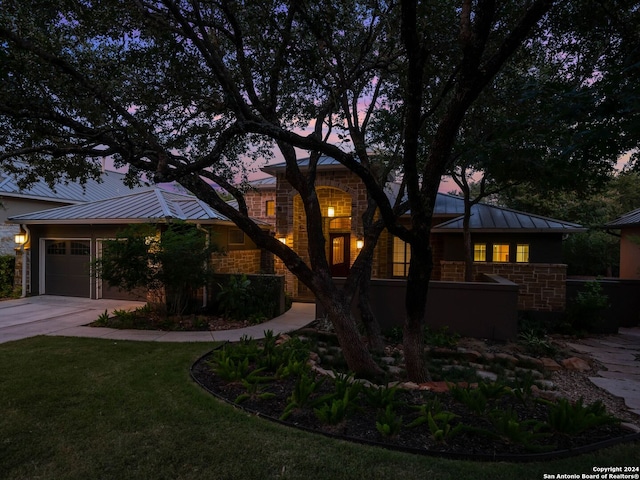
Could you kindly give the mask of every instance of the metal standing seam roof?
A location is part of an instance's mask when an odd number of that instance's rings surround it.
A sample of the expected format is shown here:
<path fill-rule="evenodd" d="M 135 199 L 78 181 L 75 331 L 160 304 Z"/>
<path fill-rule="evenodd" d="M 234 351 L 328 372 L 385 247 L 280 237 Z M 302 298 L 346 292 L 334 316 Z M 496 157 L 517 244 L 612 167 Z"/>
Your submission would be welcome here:
<path fill-rule="evenodd" d="M 505 208 L 483 204 L 478 204 L 471 207 L 470 228 L 475 232 L 517 231 L 524 232 L 549 232 L 576 233 L 586 231 L 581 225 L 517 211 Z M 463 228 L 463 217 L 459 217 L 433 227 L 432 231 L 436 233 L 453 232 L 460 232 Z"/>
<path fill-rule="evenodd" d="M 637 209 L 626 213 L 609 223 L 605 224 L 605 227 L 611 228 L 615 228 L 636 226 L 640 226 L 640 209 Z"/>
<path fill-rule="evenodd" d="M 172 219 L 195 222 L 211 223 L 230 222 L 228 218 L 214 210 L 208 205 L 195 197 L 167 191 L 158 188 L 99 201 L 61 207 L 15 216 L 8 219 L 11 223 L 34 224 L 54 224 L 123 223 L 137 223 L 166 221 Z"/>
<path fill-rule="evenodd" d="M 0 196 L 26 198 L 48 201 L 74 203 L 91 202 L 128 194 L 132 192 L 147 190 L 154 187 L 145 186 L 130 188 L 123 183 L 125 175 L 117 172 L 105 171 L 101 176 L 101 182 L 93 179 L 88 179 L 84 186 L 77 182 L 62 183 L 56 184 L 54 188 L 49 187 L 46 182 L 41 179 L 28 188 L 20 189 L 17 180 L 12 176 L 3 177 L 0 169 Z"/>

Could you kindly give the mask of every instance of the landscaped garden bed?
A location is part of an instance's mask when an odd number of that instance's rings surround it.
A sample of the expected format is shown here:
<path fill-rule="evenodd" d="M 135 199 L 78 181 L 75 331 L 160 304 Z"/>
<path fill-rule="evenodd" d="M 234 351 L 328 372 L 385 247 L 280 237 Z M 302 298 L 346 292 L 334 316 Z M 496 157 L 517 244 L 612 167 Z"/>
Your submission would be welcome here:
<path fill-rule="evenodd" d="M 528 460 L 576 454 L 616 442 L 638 438 L 607 411 L 603 403 L 564 398 L 552 389 L 548 374 L 534 368 L 507 366 L 508 355 L 492 355 L 492 364 L 479 369 L 480 357 L 469 363 L 466 349 L 436 348 L 429 352 L 429 363 L 432 375 L 437 382 L 421 385 L 402 383 L 402 357 L 397 348 L 389 350 L 380 362 L 388 365 L 386 378 L 373 382 L 357 379 L 347 373 L 342 364 L 339 347 L 325 333 L 318 336 L 307 330 L 303 335 L 278 339 L 269 333 L 260 343 L 247 338 L 236 344 L 228 344 L 202 358 L 193 366 L 192 376 L 206 389 L 217 396 L 252 413 L 296 427 L 340 438 L 423 454 L 482 459 Z"/>

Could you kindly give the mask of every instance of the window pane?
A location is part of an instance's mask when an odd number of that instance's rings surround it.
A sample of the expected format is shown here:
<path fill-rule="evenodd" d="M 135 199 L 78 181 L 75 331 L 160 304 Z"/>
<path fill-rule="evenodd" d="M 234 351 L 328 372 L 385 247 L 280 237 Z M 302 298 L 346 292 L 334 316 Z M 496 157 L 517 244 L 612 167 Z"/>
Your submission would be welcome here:
<path fill-rule="evenodd" d="M 516 262 L 521 263 L 528 263 L 529 261 L 529 245 L 527 244 L 518 244 L 517 246 L 516 257 Z"/>
<path fill-rule="evenodd" d="M 409 263 L 411 258 L 411 252 L 410 247 L 405 242 L 394 236 L 393 242 L 392 275 L 395 276 L 405 277 L 408 272 Z"/>
<path fill-rule="evenodd" d="M 70 251 L 71 255 L 89 255 L 90 253 L 90 249 L 88 245 L 86 243 L 82 242 L 78 242 L 72 241 L 70 247 Z"/>
<path fill-rule="evenodd" d="M 474 250 L 473 254 L 474 256 L 473 260 L 476 262 L 486 262 L 486 244 L 474 244 Z"/>
<path fill-rule="evenodd" d="M 47 254 L 52 255 L 65 255 L 66 253 L 66 242 L 62 241 L 63 242 L 59 242 L 51 244 L 47 247 Z"/>
<path fill-rule="evenodd" d="M 344 263 L 344 250 L 345 246 L 344 243 L 345 237 L 335 237 L 332 241 L 332 264 L 335 265 Z"/>
<path fill-rule="evenodd" d="M 509 262 L 509 244 L 493 244 L 493 262 Z"/>
<path fill-rule="evenodd" d="M 238 229 L 230 229 L 229 232 L 229 244 L 243 244 L 245 243 L 244 234 L 245 233 Z"/>
<path fill-rule="evenodd" d="M 275 214 L 275 201 L 271 200 L 267 200 L 265 205 L 266 215 L 267 216 L 274 216 Z"/>

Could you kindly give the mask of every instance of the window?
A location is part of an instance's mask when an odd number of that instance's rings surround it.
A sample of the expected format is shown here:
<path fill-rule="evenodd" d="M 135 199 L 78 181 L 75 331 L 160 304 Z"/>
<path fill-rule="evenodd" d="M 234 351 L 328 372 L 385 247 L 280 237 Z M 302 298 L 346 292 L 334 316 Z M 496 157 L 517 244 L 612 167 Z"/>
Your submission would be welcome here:
<path fill-rule="evenodd" d="M 66 242 L 62 241 L 63 242 L 58 242 L 51 244 L 47 246 L 47 254 L 50 255 L 65 255 L 66 253 Z"/>
<path fill-rule="evenodd" d="M 487 258 L 486 257 L 486 244 L 482 243 L 483 244 L 474 244 L 473 256 L 473 260 L 476 262 L 486 262 Z"/>
<path fill-rule="evenodd" d="M 408 273 L 409 265 L 411 257 L 411 251 L 410 246 L 400 239 L 394 236 L 393 241 L 392 272 L 392 276 L 402 277 L 406 277 Z"/>
<path fill-rule="evenodd" d="M 229 244 L 233 244 L 240 245 L 244 244 L 245 242 L 244 232 L 239 229 L 231 229 L 230 228 L 228 237 L 229 239 Z"/>
<path fill-rule="evenodd" d="M 493 262 L 499 262 L 503 263 L 505 262 L 509 262 L 509 244 L 493 244 Z"/>
<path fill-rule="evenodd" d="M 80 242 L 72 241 L 70 247 L 70 251 L 71 255 L 90 255 L 90 250 L 89 245 L 88 245 L 84 242 Z"/>
<path fill-rule="evenodd" d="M 273 200 L 267 200 L 265 203 L 265 212 L 266 216 L 275 216 L 275 201 Z"/>
<path fill-rule="evenodd" d="M 516 262 L 521 263 L 528 263 L 529 261 L 529 245 L 527 244 L 519 244 L 517 245 L 516 254 Z"/>

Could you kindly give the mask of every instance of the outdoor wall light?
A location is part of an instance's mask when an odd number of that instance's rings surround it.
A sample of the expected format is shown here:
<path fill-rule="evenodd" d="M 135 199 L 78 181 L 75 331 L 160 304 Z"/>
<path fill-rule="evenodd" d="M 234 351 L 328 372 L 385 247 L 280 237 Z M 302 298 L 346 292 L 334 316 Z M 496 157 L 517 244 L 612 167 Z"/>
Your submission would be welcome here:
<path fill-rule="evenodd" d="M 330 205 L 327 209 L 327 216 L 330 217 L 334 217 L 335 215 L 335 207 L 331 206 Z"/>
<path fill-rule="evenodd" d="M 278 240 L 282 243 L 286 245 L 286 237 L 282 236 L 283 237 L 279 237 Z"/>
<path fill-rule="evenodd" d="M 357 239 L 356 242 L 356 248 L 360 250 L 361 249 L 363 248 L 364 244 L 364 240 L 360 239 Z"/>
<path fill-rule="evenodd" d="M 18 245 L 23 245 L 25 244 L 27 239 L 27 235 L 23 233 L 19 233 L 14 235 L 14 242 Z"/>

